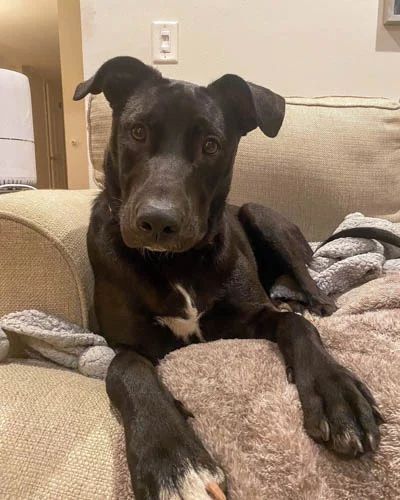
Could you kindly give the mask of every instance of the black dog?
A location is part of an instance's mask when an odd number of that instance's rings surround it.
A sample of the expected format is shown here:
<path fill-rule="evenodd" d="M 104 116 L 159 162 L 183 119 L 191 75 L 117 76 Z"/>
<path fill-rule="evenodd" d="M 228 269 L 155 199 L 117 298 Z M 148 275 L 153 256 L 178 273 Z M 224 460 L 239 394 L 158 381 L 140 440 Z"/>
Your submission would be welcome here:
<path fill-rule="evenodd" d="M 291 381 L 295 381 L 304 413 L 305 429 L 311 437 L 343 455 L 355 456 L 378 448 L 381 417 L 370 391 L 356 376 L 335 361 L 325 349 L 315 328 L 301 316 L 290 312 L 280 312 L 268 297 L 268 289 L 279 275 L 288 274 L 297 281 L 308 299 L 310 309 L 325 314 L 331 313 L 335 306 L 318 289 L 305 268 L 311 257 L 311 249 L 297 227 L 272 210 L 251 203 L 237 209 L 226 204 L 236 150 L 241 137 L 258 126 L 269 138 L 277 135 L 284 117 L 285 101 L 279 95 L 232 75 L 226 75 L 206 87 L 164 78 L 154 69 L 133 58 L 120 56 L 105 63 L 92 78 L 78 86 L 74 98 L 81 99 L 89 93 L 104 93 L 113 110 L 112 134 L 105 158 L 105 187 L 94 204 L 88 235 L 88 249 L 95 276 L 95 308 L 101 332 L 119 350 L 109 369 L 106 386 L 110 399 L 120 412 L 124 423 L 128 461 L 136 499 L 188 499 L 225 498 L 220 489 L 226 491 L 224 475 L 186 422 L 190 414 L 159 381 L 154 365 L 169 352 L 191 343 L 226 338 L 260 338 L 278 342 Z"/>

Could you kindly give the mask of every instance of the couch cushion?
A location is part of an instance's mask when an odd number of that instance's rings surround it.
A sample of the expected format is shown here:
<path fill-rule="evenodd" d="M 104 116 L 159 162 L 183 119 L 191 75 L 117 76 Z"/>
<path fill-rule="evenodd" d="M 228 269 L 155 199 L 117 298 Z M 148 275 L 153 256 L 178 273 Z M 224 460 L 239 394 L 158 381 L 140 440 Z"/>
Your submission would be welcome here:
<path fill-rule="evenodd" d="M 278 137 L 272 140 L 267 138 L 257 129 L 242 140 L 237 157 L 230 201 L 237 204 L 252 201 L 265 204 L 280 211 L 298 224 L 309 239 L 318 240 L 327 236 L 349 212 L 359 211 L 367 215 L 389 216 L 393 220 L 400 222 L 400 103 L 381 98 L 334 97 L 307 98 L 288 97 L 285 121 Z M 99 95 L 91 98 L 89 109 L 89 131 L 90 153 L 97 183 L 102 183 L 102 160 L 110 131 L 111 117 L 109 107 L 103 96 Z"/>
<path fill-rule="evenodd" d="M 131 497 L 124 447 L 124 434 L 110 406 L 103 382 L 39 362 L 17 361 L 7 364 L 0 364 L 0 384 L 1 388 L 0 413 L 0 497 L 4 499 L 67 499 L 98 500 L 125 499 Z"/>

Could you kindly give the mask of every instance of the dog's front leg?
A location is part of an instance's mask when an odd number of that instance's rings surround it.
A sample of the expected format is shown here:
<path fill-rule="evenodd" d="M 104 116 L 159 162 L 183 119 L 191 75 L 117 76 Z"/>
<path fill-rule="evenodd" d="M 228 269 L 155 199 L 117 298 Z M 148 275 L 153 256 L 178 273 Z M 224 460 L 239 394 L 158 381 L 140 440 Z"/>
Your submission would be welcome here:
<path fill-rule="evenodd" d="M 112 402 L 120 412 L 124 426 L 128 463 L 131 475 L 133 489 L 136 500 L 173 500 L 177 499 L 188 500 L 224 499 L 225 480 L 223 472 L 215 463 L 186 420 L 187 415 L 159 379 L 153 364 L 135 352 L 128 350 L 121 350 L 115 357 L 109 368 L 106 381 L 107 392 Z"/>
<path fill-rule="evenodd" d="M 380 438 L 379 426 L 383 421 L 371 392 L 355 375 L 336 361 L 325 348 L 315 327 L 303 317 L 293 313 L 280 313 L 265 311 L 260 317 L 259 334 L 277 342 L 284 359 L 288 373 L 288 379 L 296 383 L 303 411 L 305 428 L 309 435 L 317 441 L 325 444 L 337 453 L 349 456 L 356 456 L 368 451 L 376 451 Z"/>

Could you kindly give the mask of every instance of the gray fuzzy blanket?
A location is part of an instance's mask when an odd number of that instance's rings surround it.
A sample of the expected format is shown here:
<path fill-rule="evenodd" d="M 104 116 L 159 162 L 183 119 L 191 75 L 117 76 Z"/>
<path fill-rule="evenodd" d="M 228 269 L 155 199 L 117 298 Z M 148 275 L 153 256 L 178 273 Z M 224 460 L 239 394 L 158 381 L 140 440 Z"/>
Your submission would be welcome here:
<path fill-rule="evenodd" d="M 317 249 L 309 266 L 309 272 L 319 288 L 329 295 L 337 296 L 356 286 L 381 276 L 386 271 L 400 270 L 400 250 L 372 239 L 346 237 L 329 242 L 318 250 L 319 243 L 311 243 L 312 249 Z M 394 223 L 383 219 L 367 217 L 360 213 L 354 213 L 348 215 L 334 232 L 334 234 L 346 229 L 361 227 L 370 227 L 387 230 L 400 237 L 400 223 Z M 276 300 L 294 300 L 303 302 L 304 298 L 300 291 L 291 282 L 289 287 L 286 278 L 277 280 L 271 290 L 271 297 Z"/>
<path fill-rule="evenodd" d="M 81 327 L 58 318 L 36 310 L 25 310 L 3 316 L 0 320 L 0 362 L 8 357 L 27 357 L 42 360 L 49 360 L 62 366 L 76 370 L 87 376 L 98 378 L 105 378 L 108 367 L 115 354 L 104 338 Z"/>

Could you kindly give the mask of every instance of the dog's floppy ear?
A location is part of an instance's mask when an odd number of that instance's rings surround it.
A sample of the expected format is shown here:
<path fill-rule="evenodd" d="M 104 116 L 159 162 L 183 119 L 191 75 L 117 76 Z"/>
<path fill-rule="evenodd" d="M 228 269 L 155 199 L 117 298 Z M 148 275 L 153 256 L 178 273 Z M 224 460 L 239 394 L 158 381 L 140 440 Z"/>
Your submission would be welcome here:
<path fill-rule="evenodd" d="M 226 74 L 209 85 L 208 88 L 220 101 L 224 107 L 228 107 L 239 127 L 243 136 L 258 126 L 264 134 L 270 137 L 275 137 L 278 133 L 281 127 L 285 113 L 285 100 L 284 98 L 268 89 L 244 80 L 239 76 L 231 74 Z"/>
<path fill-rule="evenodd" d="M 95 94 L 103 93 L 113 108 L 127 99 L 132 92 L 136 85 L 146 80 L 150 80 L 161 79 L 162 77 L 158 71 L 135 58 L 127 56 L 119 56 L 111 59 L 104 63 L 91 78 L 77 85 L 73 98 L 75 100 L 80 100 L 90 93 Z"/>

